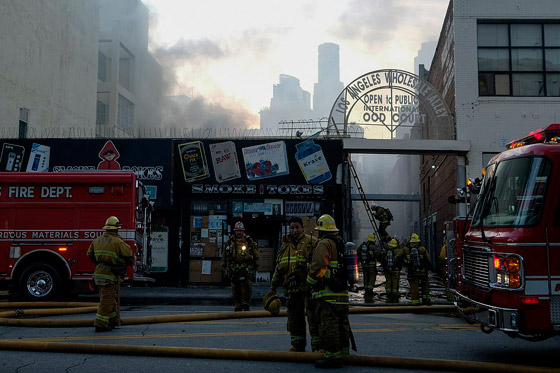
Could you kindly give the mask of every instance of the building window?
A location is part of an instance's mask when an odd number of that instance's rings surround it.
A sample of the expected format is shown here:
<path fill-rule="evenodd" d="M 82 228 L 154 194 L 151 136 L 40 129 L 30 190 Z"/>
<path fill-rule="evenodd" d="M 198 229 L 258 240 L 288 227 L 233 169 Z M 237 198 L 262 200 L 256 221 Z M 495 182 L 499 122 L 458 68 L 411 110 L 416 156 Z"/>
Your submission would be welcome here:
<path fill-rule="evenodd" d="M 20 108 L 19 125 L 19 133 L 18 135 L 20 139 L 28 138 L 27 137 L 28 131 L 29 113 L 29 109 L 24 108 Z"/>
<path fill-rule="evenodd" d="M 98 52 L 98 80 L 102 81 L 103 82 L 107 82 L 107 80 L 108 58 L 102 52 Z"/>
<path fill-rule="evenodd" d="M 523 96 L 528 97 L 551 96 L 560 96 L 560 24 L 544 23 L 479 23 L 477 30 L 479 95 L 484 96 Z"/>
<path fill-rule="evenodd" d="M 119 95 L 118 100 L 118 115 L 117 124 L 121 129 L 130 134 L 133 134 L 134 105 L 134 104 L 125 98 L 121 95 Z"/>
<path fill-rule="evenodd" d="M 96 119 L 96 124 L 107 124 L 108 120 L 109 106 L 109 92 L 98 92 L 97 96 Z"/>

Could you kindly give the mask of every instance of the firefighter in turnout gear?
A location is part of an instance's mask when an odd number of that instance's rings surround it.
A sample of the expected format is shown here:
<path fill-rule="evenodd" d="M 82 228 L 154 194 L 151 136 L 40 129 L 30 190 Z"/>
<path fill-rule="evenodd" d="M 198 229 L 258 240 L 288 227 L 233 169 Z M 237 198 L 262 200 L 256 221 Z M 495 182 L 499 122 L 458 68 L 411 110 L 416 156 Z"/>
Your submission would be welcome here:
<path fill-rule="evenodd" d="M 100 332 L 110 331 L 115 327 L 121 325 L 118 303 L 120 280 L 120 276 L 125 276 L 127 266 L 132 264 L 132 252 L 130 246 L 124 242 L 118 234 L 118 230 L 121 226 L 120 220 L 116 216 L 112 216 L 107 219 L 103 228 L 105 231 L 102 235 L 93 240 L 88 249 L 87 255 L 96 265 L 93 277 L 95 284 L 98 286 L 100 294 L 100 300 L 96 316 L 94 323 L 95 331 Z"/>
<path fill-rule="evenodd" d="M 391 240 L 391 236 L 387 233 L 386 228 L 390 225 L 392 220 L 393 220 L 393 216 L 390 210 L 376 204 L 372 204 L 371 208 L 374 217 L 379 223 L 378 231 L 379 237 L 383 242 L 387 242 Z"/>
<path fill-rule="evenodd" d="M 291 352 L 304 352 L 306 345 L 306 313 L 309 326 L 309 332 L 311 336 L 311 345 L 312 351 L 318 351 L 320 347 L 320 341 L 316 319 L 314 303 L 310 298 L 311 293 L 306 282 L 308 267 L 317 239 L 309 234 L 305 234 L 302 219 L 298 217 L 292 217 L 289 221 L 290 234 L 282 236 L 282 244 L 276 262 L 276 267 L 271 282 L 271 290 L 275 293 L 278 287 L 283 287 L 287 300 L 287 329 L 290 334 Z"/>
<path fill-rule="evenodd" d="M 408 245 L 404 248 L 399 260 L 403 260 L 407 268 L 407 278 L 410 284 L 411 300 L 413 306 L 422 304 L 431 305 L 431 302 L 429 292 L 429 275 L 430 261 L 427 249 L 423 246 L 421 246 L 420 238 L 417 234 L 413 233 L 410 238 Z"/>
<path fill-rule="evenodd" d="M 391 239 L 387 245 L 387 249 L 382 264 L 386 280 L 385 288 L 386 288 L 387 303 L 399 303 L 399 286 L 401 267 L 401 263 L 398 262 L 397 258 L 402 256 L 402 249 L 400 249 L 396 239 Z"/>
<path fill-rule="evenodd" d="M 242 222 L 237 222 L 234 226 L 234 234 L 226 241 L 224 253 L 222 259 L 221 268 L 226 277 L 230 278 L 232 285 L 232 292 L 235 311 L 249 311 L 252 294 L 252 284 L 255 270 L 257 269 L 257 246 L 250 236 L 246 235 L 244 226 Z"/>
<path fill-rule="evenodd" d="M 342 368 L 341 359 L 342 354 L 349 354 L 349 349 L 351 334 L 350 325 L 348 317 L 349 307 L 348 284 L 341 266 L 342 256 L 344 249 L 344 244 L 335 223 L 334 219 L 329 215 L 324 214 L 318 219 L 316 228 L 319 232 L 319 241 L 314 251 L 307 278 L 307 283 L 311 286 L 313 299 L 317 299 L 317 313 L 322 346 L 325 351 L 323 359 L 316 361 L 315 366 L 319 368 Z"/>
<path fill-rule="evenodd" d="M 376 237 L 373 233 L 368 235 L 368 239 L 367 242 L 362 243 L 358 249 L 358 257 L 362 267 L 364 290 L 364 296 L 373 296 L 374 293 L 373 289 L 375 285 L 377 274 L 377 265 L 376 260 L 379 255 L 379 248 L 376 242 Z"/>

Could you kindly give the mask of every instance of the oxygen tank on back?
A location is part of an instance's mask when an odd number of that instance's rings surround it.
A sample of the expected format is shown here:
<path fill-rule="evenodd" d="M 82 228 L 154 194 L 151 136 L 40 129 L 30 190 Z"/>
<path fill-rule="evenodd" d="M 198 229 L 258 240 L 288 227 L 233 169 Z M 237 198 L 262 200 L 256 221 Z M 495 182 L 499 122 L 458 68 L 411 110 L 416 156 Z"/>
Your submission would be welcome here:
<path fill-rule="evenodd" d="M 344 262 L 344 265 L 346 269 L 347 280 L 350 285 L 353 285 L 357 283 L 359 279 L 358 264 L 357 252 L 355 244 L 352 242 L 346 242 L 344 249 L 344 254 L 343 258 Z"/>

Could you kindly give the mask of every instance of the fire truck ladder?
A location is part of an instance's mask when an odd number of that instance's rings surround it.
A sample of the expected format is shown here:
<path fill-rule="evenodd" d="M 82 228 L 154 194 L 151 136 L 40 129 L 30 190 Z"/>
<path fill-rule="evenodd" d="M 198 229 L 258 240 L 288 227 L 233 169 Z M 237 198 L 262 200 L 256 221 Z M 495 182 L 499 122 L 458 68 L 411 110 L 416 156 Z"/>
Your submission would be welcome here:
<path fill-rule="evenodd" d="M 350 173 L 356 185 L 362 202 L 366 211 L 368 217 L 372 226 L 374 232 L 377 238 L 377 241 L 381 248 L 385 250 L 387 249 L 385 243 L 378 233 L 378 229 L 377 224 L 375 220 L 373 212 L 368 202 L 368 200 L 364 191 L 361 183 L 358 176 L 355 168 L 350 158 L 347 159 Z"/>

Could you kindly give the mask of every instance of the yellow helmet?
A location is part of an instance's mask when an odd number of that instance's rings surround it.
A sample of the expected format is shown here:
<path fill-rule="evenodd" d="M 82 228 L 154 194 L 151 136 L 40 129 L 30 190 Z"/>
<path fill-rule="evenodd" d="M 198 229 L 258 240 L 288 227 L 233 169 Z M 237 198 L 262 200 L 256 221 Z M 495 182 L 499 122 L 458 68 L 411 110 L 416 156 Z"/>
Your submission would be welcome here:
<path fill-rule="evenodd" d="M 264 309 L 268 311 L 273 315 L 278 315 L 280 311 L 281 303 L 280 299 L 278 297 L 276 292 L 275 291 L 271 290 L 263 297 L 263 305 Z"/>
<path fill-rule="evenodd" d="M 420 239 L 418 235 L 414 233 L 412 233 L 409 242 L 412 243 L 420 243 Z"/>
<path fill-rule="evenodd" d="M 115 216 L 111 216 L 106 220 L 104 228 L 102 229 L 109 230 L 117 230 L 122 227 L 121 226 L 120 220 L 116 217 Z"/>
<path fill-rule="evenodd" d="M 317 225 L 314 229 L 321 231 L 328 231 L 337 232 L 339 231 L 336 226 L 334 219 L 329 215 L 327 214 L 323 214 L 317 221 Z"/>
<path fill-rule="evenodd" d="M 374 242 L 376 239 L 376 238 L 375 234 L 371 233 L 373 234 L 369 234 L 368 237 L 368 241 Z"/>
<path fill-rule="evenodd" d="M 388 247 L 391 248 L 395 248 L 399 245 L 398 244 L 396 239 L 391 239 L 388 243 Z"/>

